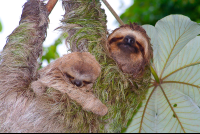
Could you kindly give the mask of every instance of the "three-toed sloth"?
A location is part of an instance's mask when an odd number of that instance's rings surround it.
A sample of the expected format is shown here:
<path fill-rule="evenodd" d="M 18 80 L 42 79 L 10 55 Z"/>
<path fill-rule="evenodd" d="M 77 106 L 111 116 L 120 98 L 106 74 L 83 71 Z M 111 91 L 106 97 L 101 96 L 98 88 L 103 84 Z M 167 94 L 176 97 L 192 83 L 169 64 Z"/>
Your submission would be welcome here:
<path fill-rule="evenodd" d="M 152 57 L 152 51 L 150 43 L 150 39 L 146 33 L 146 31 L 139 25 L 135 23 L 129 23 L 131 24 L 126 24 L 121 26 L 113 31 L 108 37 L 108 47 L 110 55 L 116 62 L 121 70 L 125 73 L 131 74 L 134 78 L 142 76 L 145 66 L 149 64 L 150 60 Z"/>
<path fill-rule="evenodd" d="M 94 113 L 102 116 L 106 114 L 108 110 L 106 106 L 98 99 L 95 96 L 92 92 L 92 88 L 93 84 L 97 78 L 100 74 L 101 70 L 100 64 L 96 61 L 95 57 L 88 52 L 72 52 L 72 53 L 65 55 L 62 57 L 57 59 L 53 62 L 38 71 L 39 75 L 39 79 L 31 84 L 31 86 L 34 91 L 37 95 L 41 95 L 45 93 L 47 88 L 47 87 L 51 87 L 61 92 L 62 93 L 66 93 L 70 99 L 74 100 L 76 102 L 81 105 L 84 110 L 93 112 Z"/>

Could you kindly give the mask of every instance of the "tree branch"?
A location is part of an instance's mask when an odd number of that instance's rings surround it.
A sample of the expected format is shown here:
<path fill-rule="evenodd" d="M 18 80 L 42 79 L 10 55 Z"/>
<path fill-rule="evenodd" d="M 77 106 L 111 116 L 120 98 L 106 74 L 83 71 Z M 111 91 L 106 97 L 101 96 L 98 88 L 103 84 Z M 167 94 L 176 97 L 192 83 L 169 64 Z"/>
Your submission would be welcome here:
<path fill-rule="evenodd" d="M 103 2 L 107 7 L 110 11 L 120 24 L 120 25 L 124 25 L 124 23 L 123 22 L 117 14 L 109 4 L 106 0 L 102 0 Z"/>
<path fill-rule="evenodd" d="M 47 9 L 49 14 L 50 14 L 56 4 L 58 0 L 49 0 L 47 4 L 46 3 L 46 7 Z"/>

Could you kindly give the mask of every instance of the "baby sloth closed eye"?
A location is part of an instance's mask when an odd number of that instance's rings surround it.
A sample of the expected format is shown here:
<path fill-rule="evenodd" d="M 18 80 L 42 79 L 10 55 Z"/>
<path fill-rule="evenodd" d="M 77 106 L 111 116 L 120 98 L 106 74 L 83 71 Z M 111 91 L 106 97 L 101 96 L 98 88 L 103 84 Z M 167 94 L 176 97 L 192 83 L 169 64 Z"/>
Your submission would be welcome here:
<path fill-rule="evenodd" d="M 152 55 L 152 51 L 150 43 L 150 39 L 143 28 L 135 23 L 129 23 L 131 24 L 127 24 L 123 25 L 116 29 L 109 35 L 108 40 L 108 47 L 110 55 L 117 63 L 120 69 L 125 73 L 131 74 L 135 78 L 141 76 L 142 76 L 144 69 L 145 66 L 149 64 Z"/>
<path fill-rule="evenodd" d="M 70 99 L 74 100 L 75 101 L 82 106 L 83 109 L 94 113 L 102 116 L 106 114 L 108 110 L 106 106 L 97 98 L 96 98 L 92 92 L 92 88 L 93 84 L 97 78 L 100 74 L 101 70 L 100 64 L 96 61 L 95 57 L 88 52 L 72 52 L 74 53 L 67 54 L 51 63 L 47 66 L 39 70 L 39 78 L 37 81 L 33 82 L 31 87 L 33 88 L 34 92 L 39 95 L 43 94 L 46 91 L 46 87 L 51 87 L 63 93 L 67 93 Z"/>

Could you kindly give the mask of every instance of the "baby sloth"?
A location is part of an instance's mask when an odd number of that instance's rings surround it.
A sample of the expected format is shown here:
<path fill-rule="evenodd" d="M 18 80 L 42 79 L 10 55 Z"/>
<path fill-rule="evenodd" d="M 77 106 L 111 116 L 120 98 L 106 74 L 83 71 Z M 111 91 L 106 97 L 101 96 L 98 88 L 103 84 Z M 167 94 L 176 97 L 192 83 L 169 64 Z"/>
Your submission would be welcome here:
<path fill-rule="evenodd" d="M 92 88 L 93 84 L 97 78 L 100 74 L 101 70 L 100 64 L 96 61 L 95 57 L 88 52 L 72 52 L 74 53 L 67 54 L 51 63 L 47 66 L 39 70 L 39 78 L 37 81 L 33 82 L 31 86 L 34 91 L 37 95 L 41 95 L 46 92 L 46 87 L 51 87 L 63 93 L 66 93 L 69 97 L 71 99 L 75 101 L 82 106 L 83 109 L 94 113 L 102 116 L 106 114 L 108 110 L 106 106 L 98 99 L 96 98 L 92 92 Z"/>
<path fill-rule="evenodd" d="M 144 71 L 144 67 L 149 64 L 152 54 L 151 46 L 150 43 L 150 39 L 146 33 L 146 32 L 142 27 L 135 23 L 129 23 L 131 24 L 127 24 L 123 25 L 116 29 L 109 35 L 108 40 L 108 47 L 110 55 L 117 63 L 120 69 L 125 73 L 131 74 L 134 78 L 142 76 L 142 75 Z"/>

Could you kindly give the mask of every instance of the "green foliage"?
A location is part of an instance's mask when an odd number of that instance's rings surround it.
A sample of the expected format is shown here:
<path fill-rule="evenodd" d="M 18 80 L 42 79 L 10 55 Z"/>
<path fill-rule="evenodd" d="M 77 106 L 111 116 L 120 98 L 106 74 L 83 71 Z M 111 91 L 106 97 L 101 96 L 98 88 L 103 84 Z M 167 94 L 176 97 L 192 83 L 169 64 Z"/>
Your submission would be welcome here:
<path fill-rule="evenodd" d="M 2 30 L 2 25 L 0 20 L 0 33 Z"/>
<path fill-rule="evenodd" d="M 67 34 L 63 34 L 53 43 L 55 44 L 48 46 L 50 47 L 43 47 L 43 52 L 42 61 L 47 60 L 47 61 L 49 64 L 51 60 L 55 60 L 55 59 L 60 57 L 57 51 L 57 46 L 61 44 L 62 44 L 63 40 L 68 36 Z"/>
<path fill-rule="evenodd" d="M 122 20 L 126 23 L 129 21 L 134 22 L 136 22 L 140 24 L 148 24 L 155 25 L 156 22 L 162 18 L 168 15 L 173 14 L 181 14 L 187 16 L 192 20 L 198 23 L 200 23 L 200 17 L 199 19 L 200 9 L 200 1 L 198 0 L 134 0 L 134 2 L 132 6 L 131 6 L 120 16 Z"/>
<path fill-rule="evenodd" d="M 60 44 L 62 44 L 62 40 L 63 39 L 59 38 L 54 42 L 54 44 L 48 47 L 43 47 L 43 53 L 44 53 L 42 57 L 42 61 L 47 60 L 48 63 L 50 63 L 50 60 L 53 59 L 53 60 L 57 58 L 59 58 L 59 54 L 57 52 L 57 46 Z"/>

